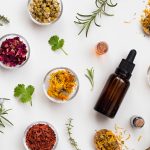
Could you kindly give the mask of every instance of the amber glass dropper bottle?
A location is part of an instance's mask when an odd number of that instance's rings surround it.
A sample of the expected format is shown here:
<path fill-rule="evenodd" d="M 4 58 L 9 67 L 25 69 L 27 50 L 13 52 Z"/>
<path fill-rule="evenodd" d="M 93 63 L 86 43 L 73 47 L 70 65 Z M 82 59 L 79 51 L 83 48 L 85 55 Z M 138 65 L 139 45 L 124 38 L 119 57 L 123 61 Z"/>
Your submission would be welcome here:
<path fill-rule="evenodd" d="M 130 84 L 129 80 L 132 74 L 131 74 L 135 66 L 135 65 L 133 62 L 136 55 L 136 51 L 135 50 L 131 50 L 129 54 L 126 59 L 122 59 L 122 60 L 119 66 L 116 70 L 114 74 L 110 75 L 110 76 L 99 98 L 97 103 L 94 108 L 97 111 L 111 118 L 114 118 L 124 97 L 130 85 Z"/>

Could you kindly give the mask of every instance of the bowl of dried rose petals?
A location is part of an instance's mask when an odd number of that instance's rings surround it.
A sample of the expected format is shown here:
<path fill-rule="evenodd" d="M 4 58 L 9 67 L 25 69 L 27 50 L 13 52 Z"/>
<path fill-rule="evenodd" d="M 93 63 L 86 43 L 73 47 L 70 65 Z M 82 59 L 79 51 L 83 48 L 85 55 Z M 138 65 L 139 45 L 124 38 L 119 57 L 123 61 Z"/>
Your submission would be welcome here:
<path fill-rule="evenodd" d="M 30 47 L 26 39 L 20 35 L 16 34 L 7 34 L 0 38 L 0 66 L 6 69 L 13 69 L 18 68 L 22 66 L 28 61 L 30 54 Z"/>

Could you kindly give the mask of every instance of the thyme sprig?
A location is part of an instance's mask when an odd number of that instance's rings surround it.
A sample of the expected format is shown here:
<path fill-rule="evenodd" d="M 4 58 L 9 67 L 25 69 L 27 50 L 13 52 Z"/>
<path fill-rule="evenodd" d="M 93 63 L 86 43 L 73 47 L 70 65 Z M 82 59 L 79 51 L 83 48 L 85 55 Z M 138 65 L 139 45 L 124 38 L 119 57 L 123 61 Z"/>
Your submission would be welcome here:
<path fill-rule="evenodd" d="M 99 27 L 100 27 L 99 23 L 98 25 L 96 21 L 98 15 L 101 19 L 102 15 L 111 16 L 113 16 L 113 14 L 110 14 L 106 12 L 106 8 L 109 7 L 114 7 L 118 4 L 117 3 L 113 4 L 112 1 L 113 0 L 95 0 L 95 4 L 97 8 L 97 9 L 90 14 L 88 15 L 82 15 L 84 14 L 77 13 L 76 20 L 77 18 L 77 21 L 73 21 L 77 24 L 81 25 L 82 27 L 79 33 L 80 34 L 84 31 L 82 30 L 86 30 L 86 37 L 87 37 L 91 24 L 94 22 L 95 25 Z"/>
<path fill-rule="evenodd" d="M 7 17 L 3 16 L 5 15 L 0 15 L 0 26 L 4 26 L 2 25 L 7 24 L 10 22 Z"/>
<path fill-rule="evenodd" d="M 91 90 L 93 90 L 94 86 L 94 71 L 93 67 L 90 69 L 87 68 L 87 74 L 85 74 L 85 76 L 89 81 L 92 87 Z"/>
<path fill-rule="evenodd" d="M 66 123 L 67 131 L 69 138 L 70 143 L 75 150 L 82 150 L 80 149 L 79 149 L 78 145 L 74 138 L 72 136 L 72 129 L 74 126 L 72 124 L 73 119 L 71 118 L 69 118 L 68 121 L 67 125 Z"/>

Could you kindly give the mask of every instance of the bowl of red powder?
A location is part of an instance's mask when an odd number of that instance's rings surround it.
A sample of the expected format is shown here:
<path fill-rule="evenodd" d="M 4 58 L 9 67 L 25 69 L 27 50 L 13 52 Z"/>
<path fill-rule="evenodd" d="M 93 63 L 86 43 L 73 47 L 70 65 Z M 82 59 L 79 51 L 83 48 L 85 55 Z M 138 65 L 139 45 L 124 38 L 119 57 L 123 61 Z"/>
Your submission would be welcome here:
<path fill-rule="evenodd" d="M 23 138 L 24 145 L 26 150 L 55 150 L 56 147 L 58 142 L 58 137 L 57 133 L 55 129 L 52 125 L 47 122 L 37 122 L 35 123 L 34 123 L 27 127 L 27 128 L 24 134 L 24 140 Z"/>
<path fill-rule="evenodd" d="M 0 66 L 6 69 L 11 69 L 18 68 L 22 66 L 28 61 L 30 54 L 30 48 L 28 43 L 26 39 L 20 35 L 16 34 L 7 34 L 0 38 Z"/>

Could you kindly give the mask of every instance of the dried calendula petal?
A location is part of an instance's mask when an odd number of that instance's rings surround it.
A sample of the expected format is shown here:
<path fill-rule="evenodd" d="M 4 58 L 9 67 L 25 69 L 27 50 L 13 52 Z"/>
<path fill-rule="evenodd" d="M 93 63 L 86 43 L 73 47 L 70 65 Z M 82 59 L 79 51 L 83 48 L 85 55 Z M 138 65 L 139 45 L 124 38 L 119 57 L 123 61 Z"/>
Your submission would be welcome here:
<path fill-rule="evenodd" d="M 72 94 L 74 90 L 77 85 L 76 79 L 74 75 L 68 70 L 58 70 L 58 71 L 51 74 L 50 73 L 49 86 L 47 92 L 49 96 L 54 98 L 58 100 L 64 101 L 69 99 L 70 95 Z"/>
<path fill-rule="evenodd" d="M 144 12 L 144 14 L 141 19 L 141 24 L 144 32 L 148 35 L 150 35 L 150 9 L 145 9 Z"/>
<path fill-rule="evenodd" d="M 147 6 L 146 7 L 144 11 L 144 13 L 141 18 L 141 24 L 144 32 L 148 35 L 150 35 L 150 0 L 148 0 Z"/>
<path fill-rule="evenodd" d="M 137 140 L 139 143 L 141 141 L 142 137 L 142 135 L 140 135 Z"/>
<path fill-rule="evenodd" d="M 122 150 L 122 148 L 121 141 L 119 141 L 116 135 L 111 131 L 106 129 L 102 129 L 102 130 L 97 131 L 94 137 L 94 142 L 96 149 L 97 150 Z"/>

